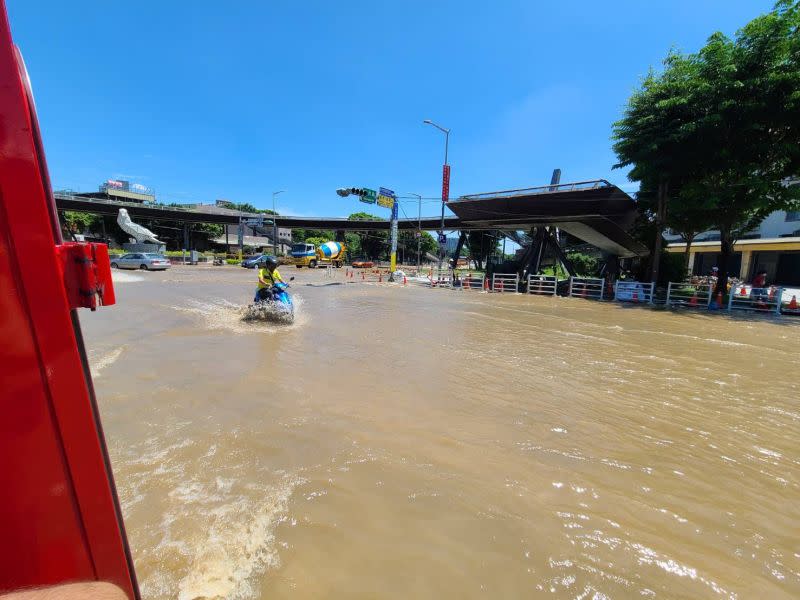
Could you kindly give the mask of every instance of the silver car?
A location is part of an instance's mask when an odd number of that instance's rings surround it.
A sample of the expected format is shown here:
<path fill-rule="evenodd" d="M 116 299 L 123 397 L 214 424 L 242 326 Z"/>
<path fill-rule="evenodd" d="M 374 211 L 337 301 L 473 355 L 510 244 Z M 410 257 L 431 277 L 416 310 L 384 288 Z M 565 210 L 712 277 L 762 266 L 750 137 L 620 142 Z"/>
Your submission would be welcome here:
<path fill-rule="evenodd" d="M 128 269 L 157 270 L 164 270 L 170 267 L 170 263 L 168 259 L 160 254 L 152 253 L 130 253 L 111 259 L 111 268 Z"/>

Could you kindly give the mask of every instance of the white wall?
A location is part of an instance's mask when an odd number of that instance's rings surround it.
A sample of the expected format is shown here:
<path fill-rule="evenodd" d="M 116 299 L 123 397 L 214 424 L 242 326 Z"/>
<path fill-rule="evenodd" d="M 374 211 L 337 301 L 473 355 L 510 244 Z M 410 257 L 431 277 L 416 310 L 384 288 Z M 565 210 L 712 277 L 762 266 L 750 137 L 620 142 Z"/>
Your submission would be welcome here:
<path fill-rule="evenodd" d="M 800 230 L 800 214 L 794 213 L 798 220 L 786 221 L 787 213 L 784 211 L 775 211 L 768 216 L 762 223 L 759 228 L 759 232 L 763 238 L 775 238 L 792 233 L 797 230 Z"/>
<path fill-rule="evenodd" d="M 786 221 L 787 213 L 784 211 L 775 211 L 768 216 L 754 232 L 761 238 L 777 238 L 791 234 L 796 231 L 800 230 L 800 212 L 791 216 L 796 216 L 798 220 Z M 711 239 L 719 240 L 719 233 L 716 229 L 699 234 L 694 241 L 703 241 Z M 664 237 L 670 242 L 680 242 L 683 240 L 678 236 L 667 232 Z"/>

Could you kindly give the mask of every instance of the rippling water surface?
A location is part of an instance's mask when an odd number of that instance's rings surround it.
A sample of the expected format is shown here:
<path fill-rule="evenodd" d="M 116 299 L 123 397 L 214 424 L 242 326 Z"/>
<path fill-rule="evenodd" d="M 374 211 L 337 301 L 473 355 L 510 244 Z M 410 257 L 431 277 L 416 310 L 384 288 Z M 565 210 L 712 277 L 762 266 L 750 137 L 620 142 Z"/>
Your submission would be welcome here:
<path fill-rule="evenodd" d="M 240 268 L 198 268 L 128 276 L 117 283 L 118 305 L 82 317 L 104 424 L 142 592 L 145 598 L 410 598 L 534 597 L 791 598 L 800 596 L 800 323 L 664 312 L 584 301 L 362 284 L 340 285 L 320 273 L 294 272 L 298 317 L 292 326 L 241 321 L 255 275 Z"/>

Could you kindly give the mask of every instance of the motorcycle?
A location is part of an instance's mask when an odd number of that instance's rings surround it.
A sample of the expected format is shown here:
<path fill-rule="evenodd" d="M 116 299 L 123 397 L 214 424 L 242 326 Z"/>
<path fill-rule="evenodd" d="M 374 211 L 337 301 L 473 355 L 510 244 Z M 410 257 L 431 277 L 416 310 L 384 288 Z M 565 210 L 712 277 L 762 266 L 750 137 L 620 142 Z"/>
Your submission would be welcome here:
<path fill-rule="evenodd" d="M 276 282 L 266 294 L 266 288 L 257 290 L 254 300 L 253 307 L 257 309 L 262 308 L 267 308 L 269 315 L 285 321 L 292 322 L 294 318 L 294 305 L 291 296 L 287 293 L 288 284 L 281 282 Z M 290 281 L 295 279 L 291 276 Z"/>

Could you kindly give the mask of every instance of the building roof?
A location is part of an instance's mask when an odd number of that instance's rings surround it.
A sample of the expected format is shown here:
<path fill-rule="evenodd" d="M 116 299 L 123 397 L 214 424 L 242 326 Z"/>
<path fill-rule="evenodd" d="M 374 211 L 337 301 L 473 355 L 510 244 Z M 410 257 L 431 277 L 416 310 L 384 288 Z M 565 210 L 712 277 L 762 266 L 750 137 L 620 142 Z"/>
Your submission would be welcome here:
<path fill-rule="evenodd" d="M 734 243 L 734 251 L 791 251 L 800 250 L 800 237 L 783 237 L 779 238 L 759 238 L 739 240 Z M 720 241 L 703 241 L 693 243 L 690 249 L 691 252 L 702 253 L 715 253 L 721 251 L 721 245 Z M 667 251 L 672 252 L 685 252 L 686 246 L 685 242 L 668 243 Z"/>

